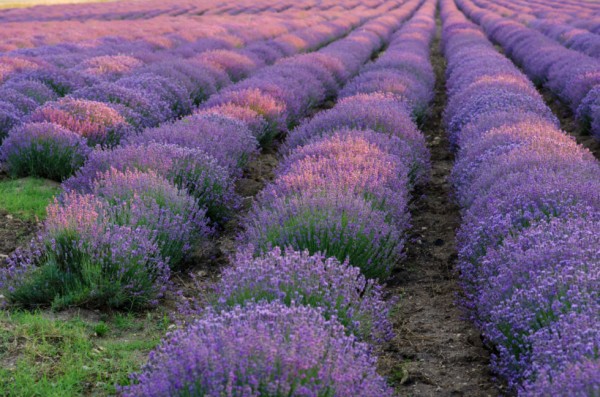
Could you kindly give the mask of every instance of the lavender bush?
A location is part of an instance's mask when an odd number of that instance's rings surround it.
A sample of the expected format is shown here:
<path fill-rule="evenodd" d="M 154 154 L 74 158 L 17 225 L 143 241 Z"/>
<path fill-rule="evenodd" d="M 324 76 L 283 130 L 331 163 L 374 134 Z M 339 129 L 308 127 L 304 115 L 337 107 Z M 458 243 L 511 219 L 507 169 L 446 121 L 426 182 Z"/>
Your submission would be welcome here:
<path fill-rule="evenodd" d="M 172 266 L 178 266 L 190 251 L 192 242 L 204 237 L 211 233 L 205 214 L 205 209 L 200 208 L 194 199 L 184 191 L 179 189 L 153 171 L 126 170 L 122 172 L 112 168 L 105 173 L 101 174 L 92 187 L 92 193 L 96 196 L 104 199 L 111 205 L 109 215 L 112 222 L 122 225 L 134 227 L 143 227 L 156 232 L 156 238 L 163 257 L 168 258 Z"/>
<path fill-rule="evenodd" d="M 288 306 L 295 304 L 319 308 L 327 319 L 334 317 L 351 333 L 363 340 L 374 342 L 384 342 L 392 337 L 392 328 L 389 319 L 390 302 L 385 302 L 382 297 L 382 288 L 372 280 L 366 280 L 358 268 L 340 262 L 334 258 L 326 258 L 321 254 L 310 255 L 308 251 L 300 252 L 288 248 L 284 251 L 278 247 L 255 259 L 251 251 L 243 250 L 236 255 L 233 266 L 225 269 L 216 288 L 216 307 L 221 309 L 263 301 L 279 301 Z"/>
<path fill-rule="evenodd" d="M 27 123 L 13 129 L 2 143 L 0 147 L 0 161 L 8 174 L 14 178 L 32 176 L 50 179 L 60 182 L 72 175 L 83 165 L 90 152 L 85 138 L 56 124 L 44 122 L 45 123 Z"/>
<path fill-rule="evenodd" d="M 279 303 L 269 303 L 235 308 L 230 311 L 217 314 L 210 312 L 186 328 L 170 333 L 158 348 L 151 353 L 149 361 L 141 372 L 134 376 L 134 384 L 121 390 L 124 396 L 152 396 L 193 395 L 208 396 L 224 394 L 240 396 L 282 396 L 286 395 L 339 396 L 357 395 L 379 397 L 393 394 L 384 381 L 375 371 L 375 361 L 370 355 L 366 345 L 356 342 L 354 337 L 345 335 L 344 328 L 333 320 L 326 321 L 320 312 L 312 308 L 300 306 L 287 307 Z"/>
<path fill-rule="evenodd" d="M 73 190 L 85 193 L 90 193 L 96 180 L 112 168 L 121 171 L 131 170 L 148 171 L 153 171 L 162 176 L 179 188 L 185 190 L 194 197 L 201 208 L 206 208 L 206 213 L 214 222 L 223 222 L 239 207 L 240 199 L 234 191 L 233 181 L 227 169 L 219 165 L 215 159 L 198 149 L 182 147 L 174 144 L 150 143 L 146 145 L 130 145 L 122 146 L 109 150 L 96 150 L 91 153 L 84 167 L 78 170 L 74 176 L 64 182 L 63 187 L 67 190 Z"/>

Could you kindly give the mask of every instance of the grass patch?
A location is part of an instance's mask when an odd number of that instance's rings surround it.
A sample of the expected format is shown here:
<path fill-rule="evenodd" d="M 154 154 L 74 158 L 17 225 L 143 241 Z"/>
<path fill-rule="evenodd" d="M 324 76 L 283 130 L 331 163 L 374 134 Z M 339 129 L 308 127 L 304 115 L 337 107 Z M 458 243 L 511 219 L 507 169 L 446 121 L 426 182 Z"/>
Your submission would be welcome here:
<path fill-rule="evenodd" d="M 4 211 L 18 218 L 29 221 L 45 219 L 46 214 L 46 208 L 54 196 L 60 193 L 61 190 L 58 183 L 48 180 L 29 177 L 20 179 L 6 179 L 0 181 L 0 210 Z"/>
<path fill-rule="evenodd" d="M 126 317 L 120 314 L 108 314 L 94 320 L 87 320 L 75 313 L 64 319 L 52 318 L 49 312 L 16 312 L 0 312 L 0 390 L 7 395 L 16 397 L 25 396 L 63 397 L 84 395 L 103 396 L 114 394 L 116 390 L 115 385 L 124 385 L 128 383 L 128 374 L 138 370 L 145 363 L 149 351 L 154 348 L 167 331 L 168 321 L 161 313 L 149 313 L 141 317 L 130 316 Z"/>

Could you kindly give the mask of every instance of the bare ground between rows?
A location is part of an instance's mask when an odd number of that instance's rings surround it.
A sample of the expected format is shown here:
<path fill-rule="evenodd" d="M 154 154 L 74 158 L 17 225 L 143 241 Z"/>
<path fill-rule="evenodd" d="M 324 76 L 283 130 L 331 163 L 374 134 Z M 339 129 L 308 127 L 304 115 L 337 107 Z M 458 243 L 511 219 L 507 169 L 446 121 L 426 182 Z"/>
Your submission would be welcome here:
<path fill-rule="evenodd" d="M 463 319 L 463 313 L 455 303 L 459 288 L 453 269 L 457 259 L 455 233 L 460 223 L 459 211 L 450 198 L 451 187 L 448 178 L 454 161 L 441 120 L 446 101 L 445 78 L 445 60 L 441 54 L 439 45 L 440 35 L 438 17 L 438 32 L 432 46 L 432 61 L 436 74 L 436 93 L 430 117 L 422 127 L 432 156 L 432 178 L 429 184 L 413 192 L 415 198 L 411 205 L 412 225 L 407 244 L 407 258 L 388 283 L 387 290 L 390 296 L 399 297 L 399 303 L 393 315 L 393 320 L 396 336 L 386 348 L 380 360 L 380 368 L 396 387 L 397 392 L 403 396 L 496 396 L 504 393 L 502 386 L 495 382 L 489 368 L 489 352 L 482 344 L 480 335 L 473 325 Z"/>

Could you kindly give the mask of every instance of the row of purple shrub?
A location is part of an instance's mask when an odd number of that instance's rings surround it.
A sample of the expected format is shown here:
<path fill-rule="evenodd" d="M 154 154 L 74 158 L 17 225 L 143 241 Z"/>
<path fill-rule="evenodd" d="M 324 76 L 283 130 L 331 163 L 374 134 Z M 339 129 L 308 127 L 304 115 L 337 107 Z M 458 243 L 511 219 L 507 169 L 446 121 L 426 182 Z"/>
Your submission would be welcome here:
<path fill-rule="evenodd" d="M 2 288 L 8 302 L 25 306 L 52 305 L 59 307 L 74 305 L 97 307 L 139 308 L 156 304 L 168 286 L 170 269 L 180 266 L 189 254 L 193 243 L 208 236 L 239 207 L 240 200 L 234 191 L 234 182 L 250 157 L 258 151 L 258 143 L 244 121 L 217 112 L 203 113 L 129 135 L 114 148 L 99 146 L 90 154 L 84 138 L 66 128 L 95 130 L 104 127 L 104 131 L 115 130 L 114 124 L 90 115 L 79 100 L 66 97 L 65 101 L 79 118 L 60 115 L 66 126 L 48 122 L 28 123 L 13 131 L 34 137 L 30 139 L 11 134 L 2 148 L 5 158 L 20 162 L 21 168 L 28 169 L 37 160 L 39 168 L 57 165 L 74 169 L 89 154 L 89 162 L 64 184 L 65 191 L 48 210 L 48 217 L 39 234 L 29 248 L 17 252 L 9 259 L 9 267 L 2 270 Z M 139 79 L 125 78 L 134 85 L 141 84 L 164 95 L 166 106 L 176 104 L 182 98 L 167 85 L 160 86 L 151 74 Z M 317 26 L 314 37 L 329 41 L 320 31 L 330 31 L 328 27 Z M 252 110 L 248 107 L 239 114 L 246 116 Z M 356 22 L 352 17 L 348 19 L 347 28 Z M 355 39 L 360 33 L 349 36 Z"/>
<path fill-rule="evenodd" d="M 66 50 L 57 45 L 29 50 L 24 54 L 13 53 L 10 58 L 14 72 L 7 74 L 0 90 L 0 140 L 15 126 L 24 122 L 54 122 L 81 134 L 91 146 L 98 144 L 109 146 L 116 144 L 126 132 L 155 126 L 161 123 L 190 113 L 192 108 L 222 88 L 244 78 L 280 58 L 316 49 L 347 33 L 354 27 L 368 19 L 372 13 L 353 14 L 349 13 L 331 20 L 314 18 L 307 21 L 299 18 L 275 29 L 262 29 L 260 34 L 254 34 L 255 40 L 239 40 L 249 28 L 241 26 L 235 35 L 230 34 L 218 40 L 212 37 L 204 38 L 172 48 L 155 48 L 142 41 L 115 44 L 111 41 L 94 46 L 82 46 Z"/>
<path fill-rule="evenodd" d="M 592 134 L 600 139 L 600 60 L 565 47 L 539 32 L 529 28 L 516 21 L 505 18 L 476 5 L 470 0 L 457 0 L 458 5 L 472 20 L 481 25 L 490 39 L 501 44 L 506 54 L 517 62 L 528 76 L 537 84 L 543 85 L 555 94 L 570 107 L 585 129 L 590 130 Z"/>
<path fill-rule="evenodd" d="M 426 0 L 413 18 L 394 35 L 402 20 L 410 16 L 421 2 L 411 0 L 400 10 L 366 24 L 362 29 L 312 55 L 300 56 L 272 67 L 268 75 L 257 77 L 233 90 L 226 97 L 243 98 L 237 105 L 277 102 L 279 110 L 269 113 L 285 126 L 296 122 L 323 99 L 312 94 L 331 87 L 333 96 L 338 90 L 330 79 L 332 70 L 341 85 L 360 70 L 376 69 L 378 61 L 361 67 L 387 41 L 393 44 L 384 54 L 389 61 L 385 77 L 396 76 L 388 94 L 378 91 L 350 96 L 332 109 L 316 115 L 339 113 L 339 124 L 328 131 L 315 132 L 300 144 L 283 148 L 286 154 L 278 168 L 275 179 L 260 195 L 246 220 L 237 255 L 232 259 L 233 265 L 224 271 L 207 309 L 202 303 L 185 307 L 182 313 L 195 319 L 181 329 L 171 333 L 152 354 L 144 370 L 134 376 L 135 384 L 122 390 L 125 396 L 214 395 L 238 395 L 385 396 L 394 394 L 377 372 L 372 349 L 365 342 L 380 343 L 391 337 L 391 326 L 387 317 L 390 303 L 383 300 L 381 286 L 364 275 L 385 277 L 393 263 L 384 254 L 390 250 L 398 260 L 408 219 L 406 207 L 410 185 L 409 170 L 417 156 L 406 156 L 409 145 L 425 145 L 411 118 L 410 105 L 420 97 L 407 94 L 408 88 L 415 86 L 407 71 L 413 70 L 412 79 L 422 78 L 413 64 L 427 64 L 429 42 L 435 28 L 435 2 Z M 372 128 L 389 117 L 389 126 L 398 126 L 397 113 L 366 118 L 363 126 L 354 125 L 343 104 L 353 100 L 357 109 L 371 104 L 374 109 L 378 100 L 398 107 L 407 126 L 375 132 Z M 427 158 L 421 158 L 419 181 L 426 180 Z M 281 88 L 294 84 L 294 78 L 301 84 L 287 95 Z M 293 67 L 314 59 L 322 61 L 304 69 Z M 402 52 L 414 50 L 420 59 L 402 58 Z M 288 135 L 291 139 L 309 123 L 304 121 Z M 348 83 L 357 87 L 364 77 L 360 74 Z M 403 83 L 408 87 L 396 96 L 391 92 Z M 318 82 L 306 85 L 309 72 Z M 343 124 L 342 115 L 349 119 L 347 126 Z"/>
<path fill-rule="evenodd" d="M 61 99 L 47 102 L 41 106 L 32 105 L 24 119 L 27 123 L 20 127 L 13 127 L 5 143 L 0 149 L 0 160 L 8 173 L 14 177 L 31 176 L 45 177 L 61 181 L 73 174 L 82 163 L 87 146 L 101 145 L 101 149 L 113 147 L 126 139 L 131 143 L 145 139 L 135 135 L 145 128 L 154 126 L 190 112 L 194 103 L 203 101 L 218 90 L 282 57 L 319 46 L 346 33 L 364 18 L 347 16 L 336 21 L 322 23 L 271 39 L 252 43 L 242 49 L 206 51 L 193 58 L 185 60 L 165 60 L 153 63 L 115 81 L 106 81 L 87 87 L 77 89 Z M 42 88 L 41 102 L 55 95 L 42 83 L 31 80 L 23 80 L 17 87 L 33 95 Z M 242 128 L 231 137 L 226 130 L 221 136 L 201 134 L 199 143 L 208 148 L 207 139 L 222 143 L 231 143 L 231 151 L 236 149 L 231 141 L 244 132 Z M 200 121 L 209 129 L 219 122 L 216 116 L 199 116 L 187 121 L 188 125 L 194 126 Z M 254 120 L 253 128 L 259 128 L 264 119 L 250 109 L 243 109 L 244 121 Z M 144 136 L 170 134 L 171 125 L 165 124 L 158 129 L 144 132 Z M 237 142 L 237 147 L 252 148 L 253 144 L 247 140 Z M 238 71 L 237 64 L 244 64 L 239 58 L 248 60 L 243 74 Z M 6 88 L 17 99 L 23 97 L 16 89 Z M 227 114 L 236 118 L 240 115 L 239 111 Z M 237 128 L 236 124 L 228 123 L 228 129 Z M 4 85 L 13 87 L 11 80 Z M 14 122 L 20 122 L 21 118 L 15 117 Z M 44 128 L 36 123 L 46 123 Z M 189 132 L 198 136 L 192 128 Z M 230 157 L 228 152 L 222 158 Z M 82 172 L 90 174 L 89 169 Z M 73 133 L 66 133 L 65 128 Z M 215 155 L 214 150 L 208 154 Z M 203 123 L 210 118 L 211 122 Z"/>
<path fill-rule="evenodd" d="M 452 0 L 442 0 L 443 49 L 448 60 L 447 77 L 449 100 L 444 120 L 453 143 L 458 147 L 457 158 L 452 174 L 457 200 L 462 210 L 462 223 L 458 233 L 459 269 L 464 291 L 464 303 L 471 317 L 480 328 L 487 344 L 494 350 L 492 367 L 522 396 L 596 396 L 600 391 L 600 288 L 600 238 L 600 165 L 592 154 L 559 129 L 558 123 L 531 82 L 505 57 L 496 50 L 479 27 L 466 19 Z"/>

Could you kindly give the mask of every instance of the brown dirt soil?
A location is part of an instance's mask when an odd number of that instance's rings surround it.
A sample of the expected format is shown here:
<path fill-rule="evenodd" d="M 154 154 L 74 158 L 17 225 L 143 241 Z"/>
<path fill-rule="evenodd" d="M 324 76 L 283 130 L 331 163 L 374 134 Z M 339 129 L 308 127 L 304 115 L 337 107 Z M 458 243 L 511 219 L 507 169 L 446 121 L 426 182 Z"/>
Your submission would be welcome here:
<path fill-rule="evenodd" d="M 390 295 L 401 298 L 392 317 L 396 336 L 386 348 L 380 360 L 381 372 L 387 376 L 401 396 L 496 396 L 504 393 L 502 385 L 495 382 L 489 368 L 489 352 L 482 344 L 480 334 L 471 323 L 463 320 L 463 312 L 454 304 L 459 288 L 453 268 L 457 258 L 455 238 L 455 231 L 460 223 L 459 211 L 450 199 L 451 187 L 448 178 L 453 162 L 453 155 L 449 150 L 449 143 L 443 129 L 441 117 L 446 103 L 445 84 L 445 61 L 440 51 L 438 33 L 432 45 L 432 60 L 436 73 L 436 95 L 431 111 L 431 116 L 422 127 L 432 154 L 432 178 L 429 184 L 413 192 L 415 199 L 411 205 L 412 223 L 407 245 L 407 258 L 389 281 L 387 290 Z"/>
<path fill-rule="evenodd" d="M 27 243 L 34 234 L 36 227 L 36 223 L 19 219 L 3 211 L 0 211 L 0 263 L 4 259 L 18 247 Z"/>

